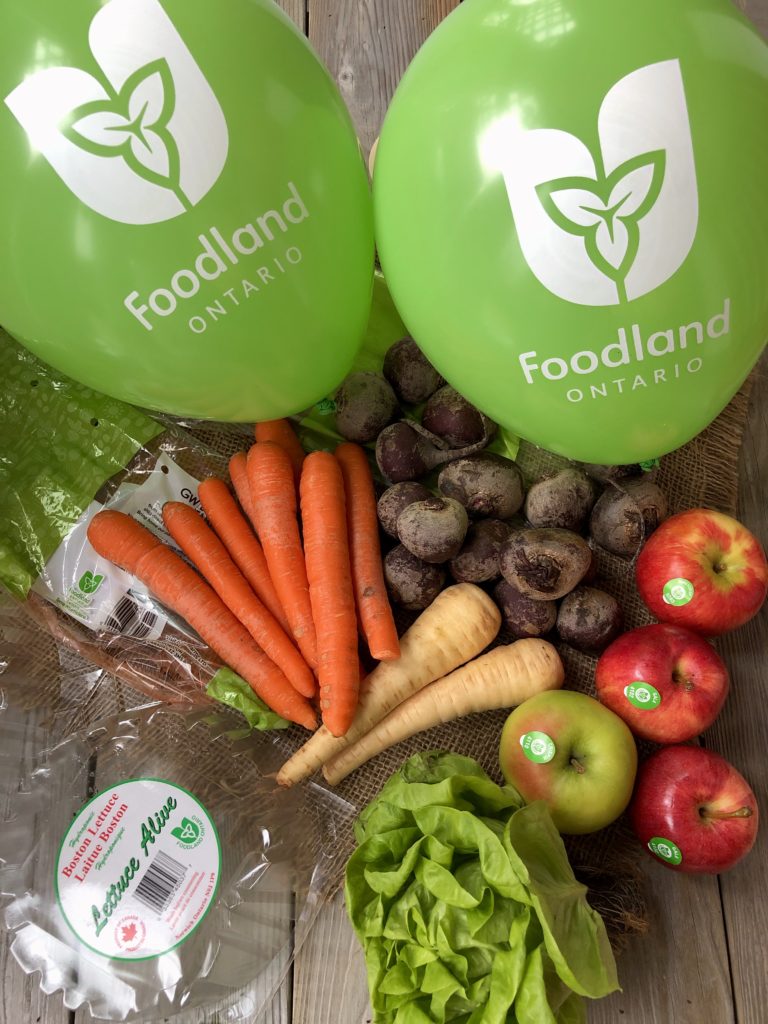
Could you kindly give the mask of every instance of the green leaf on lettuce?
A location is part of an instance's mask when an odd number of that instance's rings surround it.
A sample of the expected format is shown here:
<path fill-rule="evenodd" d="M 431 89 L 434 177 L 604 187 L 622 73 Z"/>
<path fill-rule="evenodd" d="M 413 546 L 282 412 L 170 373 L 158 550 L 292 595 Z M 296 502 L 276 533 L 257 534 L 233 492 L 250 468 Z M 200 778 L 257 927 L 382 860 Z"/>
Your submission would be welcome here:
<path fill-rule="evenodd" d="M 206 689 L 206 695 L 240 712 L 245 718 L 252 730 L 263 731 L 288 728 L 290 723 L 274 712 L 259 698 L 247 682 L 227 667 L 223 667 L 213 676 Z"/>
<path fill-rule="evenodd" d="M 601 918 L 587 905 L 584 887 L 575 880 L 562 842 L 543 803 L 525 806 L 514 788 L 497 786 L 472 759 L 441 752 L 431 752 L 414 756 L 388 780 L 378 797 L 362 811 L 356 829 L 359 845 L 347 865 L 346 894 L 348 913 L 364 947 L 375 1024 L 513 1024 L 585 1024 L 582 995 L 598 998 L 617 988 L 615 966 Z"/>

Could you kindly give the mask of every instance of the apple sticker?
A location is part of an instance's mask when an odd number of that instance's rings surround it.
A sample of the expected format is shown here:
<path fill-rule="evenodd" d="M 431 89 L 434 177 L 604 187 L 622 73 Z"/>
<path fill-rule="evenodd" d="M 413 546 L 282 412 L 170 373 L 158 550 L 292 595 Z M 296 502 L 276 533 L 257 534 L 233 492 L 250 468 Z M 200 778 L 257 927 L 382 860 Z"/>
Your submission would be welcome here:
<path fill-rule="evenodd" d="M 532 731 L 520 736 L 520 742 L 525 756 L 534 763 L 545 764 L 549 762 L 554 758 L 556 750 L 555 744 L 547 734 L 539 731 Z"/>

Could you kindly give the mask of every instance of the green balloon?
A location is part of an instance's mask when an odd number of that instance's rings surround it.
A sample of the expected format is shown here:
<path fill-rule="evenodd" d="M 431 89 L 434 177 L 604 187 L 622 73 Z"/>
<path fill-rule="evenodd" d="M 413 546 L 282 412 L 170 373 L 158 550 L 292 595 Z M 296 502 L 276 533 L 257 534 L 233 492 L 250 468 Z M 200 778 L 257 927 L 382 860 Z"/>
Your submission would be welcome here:
<path fill-rule="evenodd" d="M 396 304 L 411 333 L 448 381 L 496 420 L 540 445 L 580 461 L 621 464 L 648 459 L 678 448 L 706 426 L 731 399 L 756 361 L 768 332 L 768 48 L 751 25 L 725 0 L 466 0 L 429 38 L 405 75 L 386 118 L 378 148 L 373 187 L 377 241 L 383 269 Z"/>
<path fill-rule="evenodd" d="M 368 180 L 351 120 L 332 80 L 298 30 L 271 0 L 42 0 L 5 2 L 0 50 L 0 224 L 0 324 L 42 358 L 83 383 L 130 402 L 176 414 L 236 421 L 275 418 L 302 410 L 332 390 L 350 366 L 363 335 L 369 309 L 373 268 L 373 222 Z"/>

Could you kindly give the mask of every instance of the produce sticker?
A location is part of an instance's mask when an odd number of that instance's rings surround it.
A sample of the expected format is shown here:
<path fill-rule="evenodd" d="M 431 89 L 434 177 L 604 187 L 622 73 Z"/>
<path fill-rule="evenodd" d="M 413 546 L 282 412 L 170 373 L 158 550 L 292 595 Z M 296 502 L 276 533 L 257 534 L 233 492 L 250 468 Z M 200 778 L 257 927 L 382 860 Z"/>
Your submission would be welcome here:
<path fill-rule="evenodd" d="M 662 698 L 658 690 L 652 685 L 641 680 L 637 680 L 624 688 L 624 694 L 627 701 L 635 707 L 642 710 L 652 710 L 656 708 L 660 705 Z"/>
<path fill-rule="evenodd" d="M 684 578 L 675 578 L 666 582 L 663 588 L 663 599 L 666 604 L 674 606 L 682 606 L 688 604 L 692 599 L 694 595 L 694 586 L 692 582 Z"/>
<path fill-rule="evenodd" d="M 538 731 L 532 731 L 525 734 L 520 737 L 520 744 L 524 754 L 527 758 L 535 763 L 545 764 L 551 761 L 554 757 L 556 752 L 556 748 L 552 739 L 545 733 Z"/>
<path fill-rule="evenodd" d="M 682 854 L 678 846 L 670 839 L 663 837 L 653 837 L 648 843 L 648 847 L 652 853 L 664 862 L 675 865 L 682 863 Z"/>
<path fill-rule="evenodd" d="M 142 960 L 158 957 L 186 941 L 206 916 L 216 895 L 220 881 L 221 851 L 217 828 L 204 806 L 188 791 L 162 779 L 138 779 L 119 783 L 93 797 L 78 813 L 63 838 L 57 858 L 55 873 L 56 898 L 66 923 L 78 939 L 91 950 L 106 957 L 123 960 Z"/>

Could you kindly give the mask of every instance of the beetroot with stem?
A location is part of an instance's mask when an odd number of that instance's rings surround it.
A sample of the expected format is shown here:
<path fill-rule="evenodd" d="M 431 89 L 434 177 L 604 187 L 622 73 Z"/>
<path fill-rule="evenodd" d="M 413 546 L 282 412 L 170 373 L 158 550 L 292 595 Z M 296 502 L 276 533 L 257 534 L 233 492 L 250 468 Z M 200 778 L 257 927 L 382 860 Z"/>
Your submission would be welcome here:
<path fill-rule="evenodd" d="M 376 458 L 378 467 L 387 481 L 392 484 L 399 482 L 416 480 L 437 466 L 480 450 L 486 442 L 482 441 L 461 450 L 449 450 L 444 447 L 440 439 L 433 436 L 421 426 L 411 421 L 403 420 L 386 427 L 378 436 L 376 444 Z"/>
<path fill-rule="evenodd" d="M 436 449 L 407 422 L 402 420 L 387 427 L 379 434 L 376 443 L 376 461 L 383 476 L 391 483 L 416 480 L 427 474 L 434 464 Z"/>

